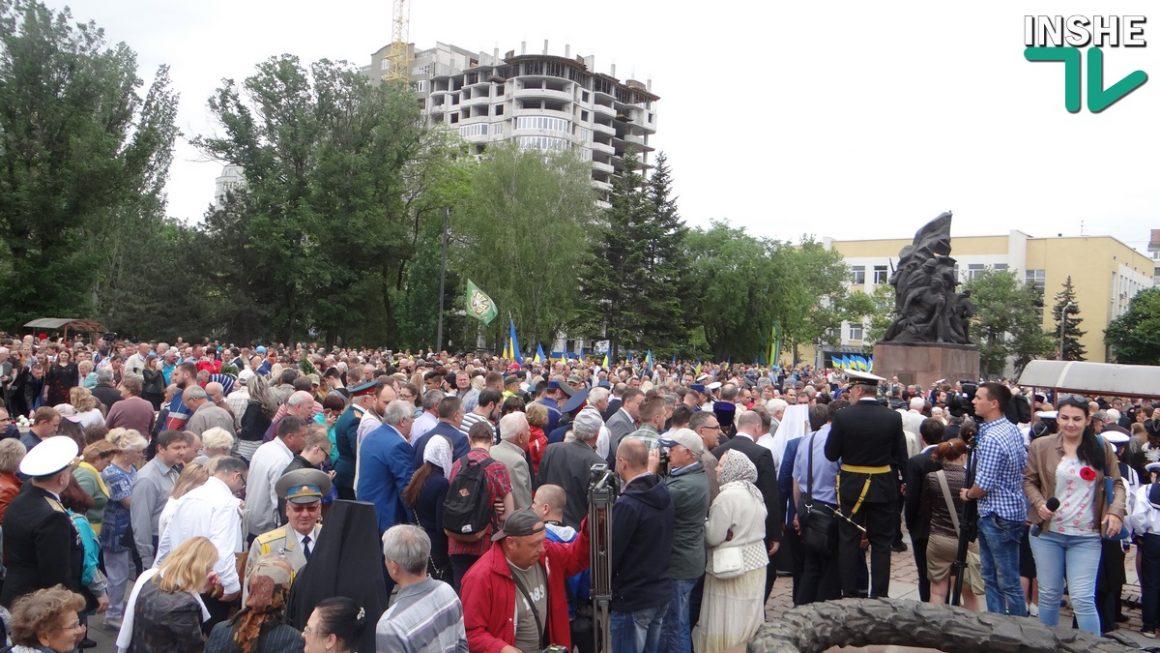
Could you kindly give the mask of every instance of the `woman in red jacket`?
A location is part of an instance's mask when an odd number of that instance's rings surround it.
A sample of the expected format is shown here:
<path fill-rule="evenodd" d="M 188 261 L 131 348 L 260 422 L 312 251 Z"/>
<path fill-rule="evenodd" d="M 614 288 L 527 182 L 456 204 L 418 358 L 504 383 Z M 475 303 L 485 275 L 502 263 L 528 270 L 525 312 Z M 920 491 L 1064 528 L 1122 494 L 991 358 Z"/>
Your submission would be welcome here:
<path fill-rule="evenodd" d="M 524 651 L 538 651 L 549 645 L 560 645 L 571 651 L 570 626 L 565 586 L 567 578 L 588 568 L 589 562 L 589 539 L 585 522 L 581 524 L 579 537 L 567 544 L 545 542 L 545 524 L 531 509 L 527 508 L 512 513 L 492 539 L 495 543 L 465 575 L 460 589 L 469 649 L 474 653 L 497 653 L 509 645 Z"/>

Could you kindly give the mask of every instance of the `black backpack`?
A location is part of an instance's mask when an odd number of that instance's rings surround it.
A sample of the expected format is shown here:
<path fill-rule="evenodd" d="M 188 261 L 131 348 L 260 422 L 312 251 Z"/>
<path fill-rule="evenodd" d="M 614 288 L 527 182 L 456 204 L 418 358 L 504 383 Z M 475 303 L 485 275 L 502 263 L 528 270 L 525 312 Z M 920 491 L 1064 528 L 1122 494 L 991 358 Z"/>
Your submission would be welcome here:
<path fill-rule="evenodd" d="M 463 542 L 478 542 L 484 535 L 493 515 L 493 506 L 489 494 L 485 469 L 495 461 L 489 457 L 481 461 L 476 461 L 469 458 L 462 459 L 463 466 L 451 482 L 448 489 L 443 509 L 443 522 L 445 533 L 450 537 Z"/>

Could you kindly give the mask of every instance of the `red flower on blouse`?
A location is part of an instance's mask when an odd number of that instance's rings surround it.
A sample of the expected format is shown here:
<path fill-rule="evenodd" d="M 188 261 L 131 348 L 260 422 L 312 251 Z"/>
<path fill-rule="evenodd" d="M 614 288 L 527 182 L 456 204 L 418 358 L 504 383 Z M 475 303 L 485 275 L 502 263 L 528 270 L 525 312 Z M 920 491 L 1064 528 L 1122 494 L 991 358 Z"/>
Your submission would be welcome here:
<path fill-rule="evenodd" d="M 1080 478 L 1086 481 L 1094 481 L 1097 475 L 1095 470 L 1087 466 L 1083 466 L 1079 471 Z"/>

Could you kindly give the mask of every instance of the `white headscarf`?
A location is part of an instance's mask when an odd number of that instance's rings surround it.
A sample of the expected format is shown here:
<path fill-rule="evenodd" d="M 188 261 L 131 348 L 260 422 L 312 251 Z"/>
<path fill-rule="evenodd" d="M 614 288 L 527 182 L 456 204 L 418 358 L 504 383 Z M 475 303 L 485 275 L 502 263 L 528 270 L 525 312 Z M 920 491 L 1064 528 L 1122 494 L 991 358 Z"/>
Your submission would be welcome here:
<path fill-rule="evenodd" d="M 450 445 L 445 437 L 437 435 L 429 439 L 424 449 L 423 461 L 438 466 L 443 472 L 444 476 L 449 476 L 451 472 L 452 462 L 452 455 Z"/>

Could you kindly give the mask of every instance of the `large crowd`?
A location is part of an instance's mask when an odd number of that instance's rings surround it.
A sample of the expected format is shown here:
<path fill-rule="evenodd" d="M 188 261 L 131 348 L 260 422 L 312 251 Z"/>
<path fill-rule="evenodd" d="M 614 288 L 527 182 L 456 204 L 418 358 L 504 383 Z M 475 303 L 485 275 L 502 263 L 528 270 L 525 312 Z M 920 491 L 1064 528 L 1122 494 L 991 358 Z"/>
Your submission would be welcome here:
<path fill-rule="evenodd" d="M 0 512 L 5 566 L 0 615 L 13 650 L 65 652 L 95 644 L 85 629 L 99 625 L 115 632 L 119 651 L 487 651 L 595 650 L 602 636 L 592 594 L 610 593 L 609 635 L 614 653 L 724 651 L 748 641 L 766 619 L 765 604 L 779 575 L 792 584 L 793 603 L 889 595 L 891 553 L 912 548 L 923 601 L 959 600 L 968 608 L 1037 618 L 1054 627 L 1066 600 L 1080 629 L 1100 635 L 1122 622 L 1125 551 L 1136 544 L 1146 636 L 1160 624 L 1160 483 L 1160 417 L 1147 402 L 1118 397 L 1050 396 L 1005 383 L 941 382 L 924 389 L 868 374 L 739 364 L 616 362 L 576 358 L 518 363 L 493 356 L 339 348 L 68 340 L 29 336 L 0 339 Z M 589 485 L 602 464 L 619 478 L 608 541 L 591 542 Z M 604 547 L 611 565 L 610 587 L 589 571 L 590 551 Z"/>

